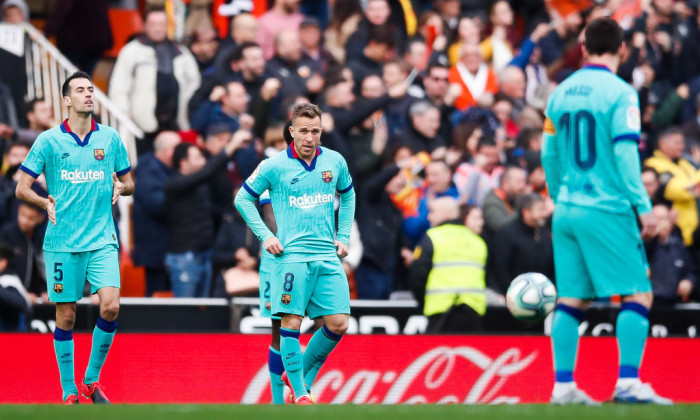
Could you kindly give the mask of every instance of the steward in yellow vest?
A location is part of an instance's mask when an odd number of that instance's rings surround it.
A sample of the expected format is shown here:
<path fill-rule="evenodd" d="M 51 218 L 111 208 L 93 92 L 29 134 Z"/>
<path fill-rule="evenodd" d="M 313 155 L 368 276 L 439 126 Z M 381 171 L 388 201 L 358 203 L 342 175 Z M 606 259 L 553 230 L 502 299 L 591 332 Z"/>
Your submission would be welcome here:
<path fill-rule="evenodd" d="M 429 322 L 427 332 L 432 333 L 478 331 L 483 329 L 482 318 L 486 311 L 487 301 L 485 290 L 485 267 L 487 256 L 487 246 L 481 237 L 466 227 L 459 218 L 459 208 L 457 203 L 452 197 L 443 197 L 430 201 L 428 218 L 432 226 L 414 251 L 414 261 L 409 271 L 408 280 L 410 286 L 419 302 L 424 299 L 423 313 L 428 317 Z"/>

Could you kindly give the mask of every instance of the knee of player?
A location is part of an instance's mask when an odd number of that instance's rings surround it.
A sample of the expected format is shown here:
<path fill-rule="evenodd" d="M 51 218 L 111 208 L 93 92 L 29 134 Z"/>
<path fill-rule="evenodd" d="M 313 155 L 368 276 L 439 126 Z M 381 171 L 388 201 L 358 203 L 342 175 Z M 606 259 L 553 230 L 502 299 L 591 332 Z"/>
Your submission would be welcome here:
<path fill-rule="evenodd" d="M 62 329 L 72 329 L 75 322 L 76 314 L 76 309 L 74 305 L 58 305 L 56 311 L 57 322 L 57 326 Z"/>
<path fill-rule="evenodd" d="M 338 317 L 334 319 L 326 322 L 326 326 L 333 334 L 341 335 L 345 334 L 349 326 L 349 321 L 348 317 Z"/>
<path fill-rule="evenodd" d="M 108 321 L 112 321 L 117 318 L 119 313 L 120 305 L 118 300 L 112 300 L 114 301 L 107 302 L 101 305 L 101 317 Z"/>

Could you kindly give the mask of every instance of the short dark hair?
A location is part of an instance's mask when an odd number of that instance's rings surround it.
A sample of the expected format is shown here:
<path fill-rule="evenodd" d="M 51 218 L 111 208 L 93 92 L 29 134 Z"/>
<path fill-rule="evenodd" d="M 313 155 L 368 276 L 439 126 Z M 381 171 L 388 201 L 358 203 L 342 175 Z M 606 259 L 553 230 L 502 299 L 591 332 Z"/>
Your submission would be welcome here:
<path fill-rule="evenodd" d="M 367 44 L 371 42 L 387 45 L 388 48 L 394 48 L 395 44 L 395 35 L 393 31 L 386 25 L 380 26 L 373 26 L 369 29 L 368 33 Z"/>
<path fill-rule="evenodd" d="M 25 104 L 25 115 L 29 113 L 30 112 L 34 112 L 36 104 L 40 102 L 45 102 L 44 98 L 39 97 L 37 98 L 32 99 Z"/>
<path fill-rule="evenodd" d="M 523 194 L 516 198 L 516 207 L 520 215 L 523 210 L 530 209 L 534 206 L 535 203 L 543 201 L 543 198 L 539 194 L 533 193 L 527 193 Z"/>
<path fill-rule="evenodd" d="M 436 61 L 430 62 L 426 70 L 426 75 L 429 76 L 434 68 L 441 68 L 449 70 L 449 66 L 440 62 Z"/>
<path fill-rule="evenodd" d="M 658 138 L 659 142 L 673 135 L 679 135 L 684 136 L 683 132 L 681 128 L 677 126 L 672 126 L 665 129 L 659 133 Z"/>
<path fill-rule="evenodd" d="M 659 172 L 654 168 L 650 166 L 646 166 L 646 165 L 641 168 L 641 173 L 650 172 L 654 174 L 657 179 L 658 179 L 659 175 Z"/>
<path fill-rule="evenodd" d="M 481 148 L 490 146 L 497 147 L 497 145 L 493 137 L 484 132 L 483 136 L 478 141 L 476 150 L 479 151 Z M 482 130 L 483 132 L 483 127 Z"/>
<path fill-rule="evenodd" d="M 293 125 L 297 118 L 302 117 L 313 119 L 317 117 L 321 118 L 322 113 L 320 109 L 317 105 L 309 103 L 301 103 L 294 106 L 292 117 L 292 123 Z"/>
<path fill-rule="evenodd" d="M 162 12 L 167 14 L 167 13 L 165 8 L 161 6 L 152 6 L 146 8 L 143 14 L 143 22 L 146 22 L 147 19 L 150 14 L 154 13 L 158 13 Z"/>
<path fill-rule="evenodd" d="M 175 148 L 173 152 L 172 163 L 174 169 L 179 171 L 180 167 L 181 160 L 188 158 L 189 149 L 192 147 L 196 147 L 194 144 L 186 142 L 180 142 Z"/>
<path fill-rule="evenodd" d="M 623 41 L 623 31 L 615 20 L 607 17 L 602 17 L 594 20 L 585 28 L 585 47 L 590 55 L 617 54 Z"/>
<path fill-rule="evenodd" d="M 90 76 L 85 72 L 81 71 L 77 71 L 69 76 L 64 82 L 62 86 L 62 97 L 69 96 L 71 92 L 70 81 L 77 79 L 86 79 L 92 83 Z"/>
<path fill-rule="evenodd" d="M 259 44 L 254 42 L 246 41 L 239 45 L 233 52 L 230 57 L 230 61 L 239 61 L 243 59 L 244 51 L 250 48 L 262 48 Z"/>

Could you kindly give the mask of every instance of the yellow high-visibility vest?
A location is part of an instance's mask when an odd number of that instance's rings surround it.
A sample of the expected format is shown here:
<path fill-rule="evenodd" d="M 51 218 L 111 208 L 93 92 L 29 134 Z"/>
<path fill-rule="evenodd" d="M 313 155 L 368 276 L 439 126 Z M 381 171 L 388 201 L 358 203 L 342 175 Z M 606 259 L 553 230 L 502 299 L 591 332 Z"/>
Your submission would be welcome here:
<path fill-rule="evenodd" d="M 450 223 L 428 229 L 427 234 L 431 239 L 433 247 L 433 266 L 427 279 L 424 307 L 424 315 L 428 316 L 445 312 L 455 305 L 466 304 L 481 315 L 485 314 L 487 303 L 485 288 L 485 268 L 487 256 L 487 247 L 482 238 L 463 225 L 451 224 Z"/>

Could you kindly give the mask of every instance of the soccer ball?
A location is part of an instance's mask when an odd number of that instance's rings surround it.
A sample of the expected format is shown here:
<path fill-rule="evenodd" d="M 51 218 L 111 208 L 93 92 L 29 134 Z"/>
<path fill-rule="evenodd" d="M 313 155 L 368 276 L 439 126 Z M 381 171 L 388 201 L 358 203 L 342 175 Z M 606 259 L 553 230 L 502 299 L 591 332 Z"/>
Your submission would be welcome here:
<path fill-rule="evenodd" d="M 514 317 L 525 322 L 532 323 L 541 321 L 553 310 L 556 305 L 556 290 L 554 285 L 551 280 L 544 275 L 539 273 L 530 272 L 519 275 L 511 282 L 506 294 L 507 307 Z"/>

